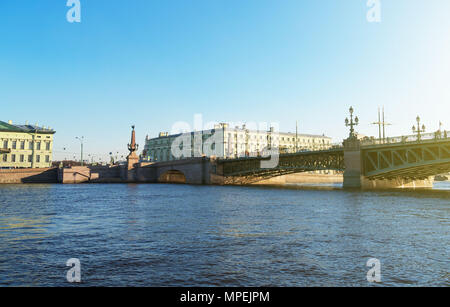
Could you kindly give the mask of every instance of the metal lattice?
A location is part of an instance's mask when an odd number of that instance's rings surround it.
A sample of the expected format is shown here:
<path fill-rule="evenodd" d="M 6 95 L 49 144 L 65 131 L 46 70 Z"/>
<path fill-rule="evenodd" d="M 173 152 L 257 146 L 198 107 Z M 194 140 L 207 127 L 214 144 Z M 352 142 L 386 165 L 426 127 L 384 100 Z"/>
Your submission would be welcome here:
<path fill-rule="evenodd" d="M 431 176 L 449 172 L 450 170 L 450 139 L 445 139 L 411 143 L 399 143 L 362 149 L 364 171 L 364 175 L 370 179 L 390 179 L 398 177 L 416 179 L 422 179 Z"/>

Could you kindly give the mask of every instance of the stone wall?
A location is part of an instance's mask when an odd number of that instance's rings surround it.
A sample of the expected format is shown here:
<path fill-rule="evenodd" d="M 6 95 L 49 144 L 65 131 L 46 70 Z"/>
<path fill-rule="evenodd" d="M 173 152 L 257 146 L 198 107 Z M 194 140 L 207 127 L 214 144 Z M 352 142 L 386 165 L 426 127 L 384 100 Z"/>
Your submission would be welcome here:
<path fill-rule="evenodd" d="M 66 184 L 83 183 L 87 182 L 94 183 L 118 183 L 125 182 L 123 178 L 126 171 L 123 167 L 117 166 L 76 166 L 72 167 L 62 168 L 58 170 L 58 182 Z"/>
<path fill-rule="evenodd" d="M 293 174 L 286 175 L 275 177 L 270 179 L 264 180 L 254 183 L 256 185 L 274 185 L 295 184 L 300 184 L 305 183 L 310 184 L 339 183 L 343 183 L 343 174 L 326 174 L 304 173 L 295 173 Z"/>
<path fill-rule="evenodd" d="M 89 168 L 84 166 L 74 166 L 76 167 L 64 168 L 58 169 L 58 180 L 60 183 L 69 184 L 75 184 L 79 183 L 88 182 L 91 178 L 91 173 Z"/>
<path fill-rule="evenodd" d="M 58 183 L 58 177 L 57 168 L 45 168 L 33 169 L 29 168 L 27 169 L 0 169 L 0 184 L 5 184 L 36 183 Z"/>
<path fill-rule="evenodd" d="M 122 172 L 123 172 L 119 166 L 90 166 L 89 168 L 91 173 L 91 177 L 90 181 L 96 183 L 110 183 L 121 182 L 121 179 L 123 175 Z"/>

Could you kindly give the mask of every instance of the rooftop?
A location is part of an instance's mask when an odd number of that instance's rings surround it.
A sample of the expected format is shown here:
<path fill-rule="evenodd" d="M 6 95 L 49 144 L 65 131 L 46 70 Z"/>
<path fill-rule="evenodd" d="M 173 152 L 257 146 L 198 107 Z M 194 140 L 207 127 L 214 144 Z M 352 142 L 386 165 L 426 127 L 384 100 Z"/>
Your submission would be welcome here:
<path fill-rule="evenodd" d="M 10 122 L 8 123 L 1 121 L 0 122 L 0 132 L 9 132 L 30 133 L 52 134 L 53 134 L 57 132 L 52 129 L 43 127 L 40 127 L 36 125 L 14 125 Z"/>

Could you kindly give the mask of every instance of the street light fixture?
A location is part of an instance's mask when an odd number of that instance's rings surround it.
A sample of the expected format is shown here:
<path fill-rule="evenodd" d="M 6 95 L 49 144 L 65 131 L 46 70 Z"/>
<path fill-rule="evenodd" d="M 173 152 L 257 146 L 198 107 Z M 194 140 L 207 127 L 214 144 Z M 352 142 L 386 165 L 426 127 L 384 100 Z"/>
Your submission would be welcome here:
<path fill-rule="evenodd" d="M 420 126 L 420 122 L 421 120 L 419 116 L 418 115 L 416 119 L 417 123 L 417 129 L 415 125 L 412 128 L 413 133 L 417 133 L 417 138 L 418 142 L 420 142 L 422 137 L 422 133 L 424 133 L 426 129 L 425 125 Z"/>
<path fill-rule="evenodd" d="M 354 127 L 358 125 L 359 123 L 359 118 L 356 116 L 353 120 L 353 115 L 354 111 L 353 107 L 350 107 L 349 111 L 350 115 L 350 121 L 347 117 L 345 120 L 345 125 L 348 127 L 350 127 L 350 138 L 355 138 L 356 136 L 354 129 Z"/>

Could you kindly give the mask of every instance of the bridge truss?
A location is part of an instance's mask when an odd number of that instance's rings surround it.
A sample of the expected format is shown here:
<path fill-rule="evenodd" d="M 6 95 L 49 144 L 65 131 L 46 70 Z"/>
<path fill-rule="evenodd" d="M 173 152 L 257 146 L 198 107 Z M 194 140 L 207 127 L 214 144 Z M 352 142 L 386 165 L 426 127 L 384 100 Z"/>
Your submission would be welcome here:
<path fill-rule="evenodd" d="M 408 143 L 400 143 L 365 147 L 361 148 L 364 174 L 369 179 L 392 179 L 400 177 L 414 179 L 424 179 L 430 176 L 450 172 L 450 138 L 442 139 L 428 140 L 420 142 Z"/>
<path fill-rule="evenodd" d="M 218 160 L 218 174 L 227 177 L 242 177 L 248 182 L 261 180 L 293 173 L 323 170 L 329 170 L 344 171 L 344 150 L 341 148 L 320 151 L 301 152 L 290 154 L 283 154 L 279 155 L 279 164 L 274 168 L 262 168 L 261 162 L 270 160 L 270 158 L 255 157 L 251 158 L 225 159 Z"/>

